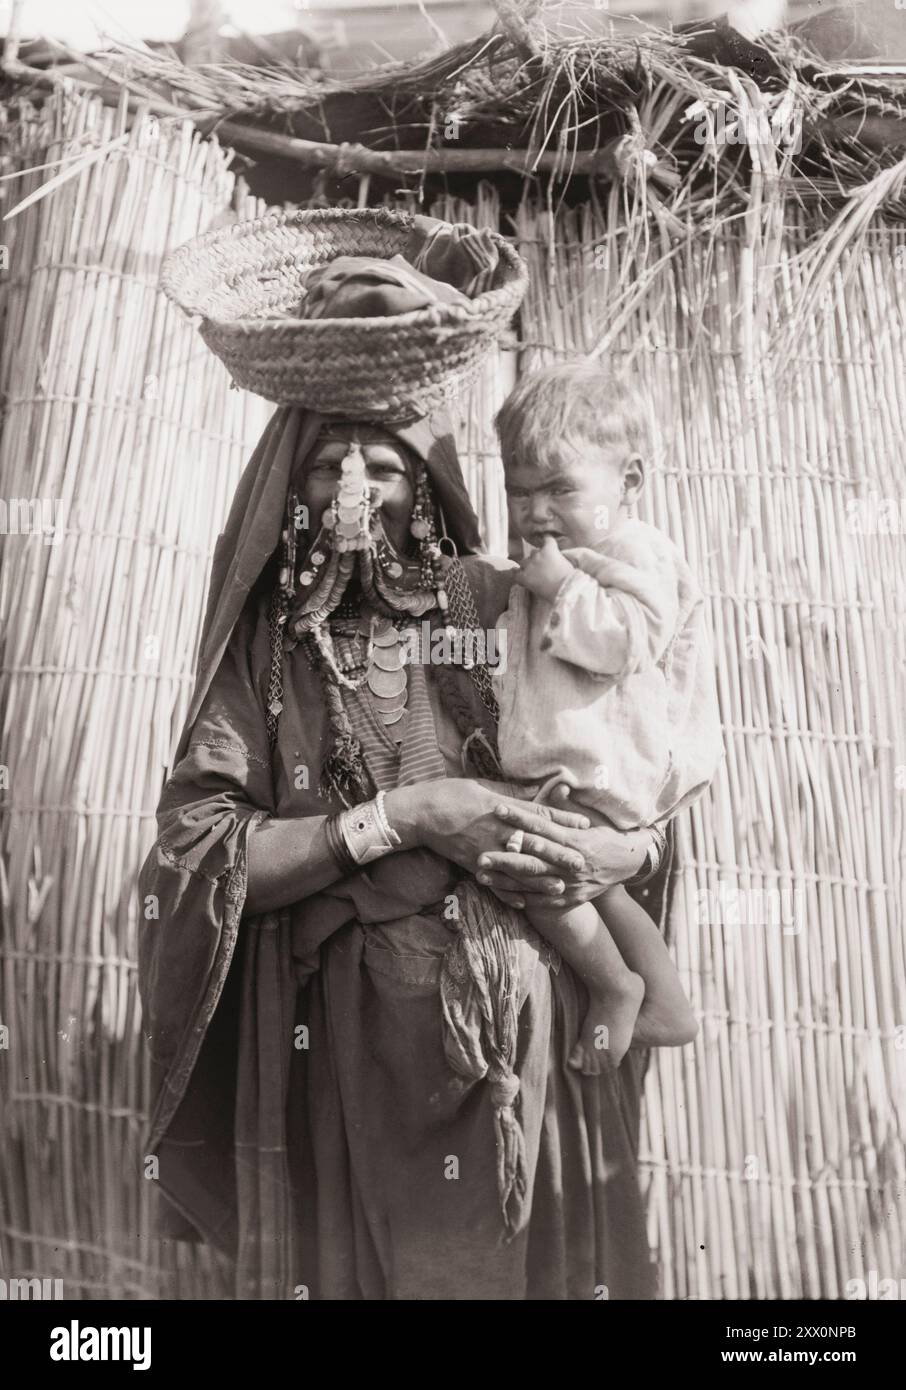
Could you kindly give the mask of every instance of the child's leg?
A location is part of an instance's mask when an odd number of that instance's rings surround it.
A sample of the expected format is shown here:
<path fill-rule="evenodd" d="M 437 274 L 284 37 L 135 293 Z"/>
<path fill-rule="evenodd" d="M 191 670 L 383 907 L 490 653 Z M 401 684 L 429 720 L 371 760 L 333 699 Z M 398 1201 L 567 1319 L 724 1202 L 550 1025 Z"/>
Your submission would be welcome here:
<path fill-rule="evenodd" d="M 585 983 L 589 992 L 589 1006 L 580 1031 L 579 1039 L 569 1058 L 569 1065 L 586 1074 L 600 1074 L 607 1056 L 617 1066 L 629 1048 L 645 989 L 643 977 L 628 968 L 593 904 L 587 903 L 574 909 L 530 908 L 526 912 L 532 925 L 554 946 Z"/>
<path fill-rule="evenodd" d="M 681 1045 L 692 1041 L 698 1032 L 698 1025 L 663 937 L 651 918 L 629 895 L 621 885 L 608 890 L 595 901 L 627 967 L 641 975 L 645 984 L 645 997 L 636 1022 L 633 1042 L 638 1045 Z"/>

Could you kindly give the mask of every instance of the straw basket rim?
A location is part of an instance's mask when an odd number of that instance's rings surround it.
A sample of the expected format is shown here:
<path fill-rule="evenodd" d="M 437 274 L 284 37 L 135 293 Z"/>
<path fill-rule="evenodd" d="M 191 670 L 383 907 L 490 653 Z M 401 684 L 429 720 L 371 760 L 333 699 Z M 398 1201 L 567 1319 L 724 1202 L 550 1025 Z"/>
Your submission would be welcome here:
<path fill-rule="evenodd" d="M 472 381 L 521 302 L 528 286 L 528 266 L 508 240 L 493 229 L 486 230 L 499 255 L 491 286 L 464 304 L 435 303 L 394 316 L 300 318 L 291 312 L 302 296 L 304 274 L 344 255 L 362 254 L 386 260 L 411 251 L 410 240 L 421 229 L 413 213 L 386 208 L 344 209 L 279 210 L 201 235 L 170 253 L 161 270 L 161 286 L 167 296 L 196 324 L 204 341 L 228 369 L 235 384 L 275 403 L 297 405 L 323 413 L 389 420 L 422 416 L 444 407 Z"/>

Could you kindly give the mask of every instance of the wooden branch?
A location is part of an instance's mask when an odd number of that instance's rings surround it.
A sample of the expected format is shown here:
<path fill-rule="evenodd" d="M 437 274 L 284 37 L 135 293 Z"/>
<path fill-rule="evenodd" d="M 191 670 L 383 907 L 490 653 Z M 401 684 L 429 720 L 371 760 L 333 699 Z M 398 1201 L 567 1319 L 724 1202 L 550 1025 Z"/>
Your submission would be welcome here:
<path fill-rule="evenodd" d="M 158 116 L 192 121 L 204 135 L 216 134 L 221 142 L 240 150 L 293 160 L 303 166 L 328 169 L 337 176 L 374 174 L 390 178 L 434 172 L 489 174 L 506 171 L 524 175 L 552 171 L 607 180 L 614 178 L 613 141 L 596 151 L 583 149 L 570 156 L 548 150 L 534 157 L 525 149 L 479 149 L 429 148 L 389 151 L 373 150 L 359 144 L 337 144 L 311 141 L 233 122 L 218 122 L 218 118 L 156 99 L 129 93 L 126 101 L 131 112 L 140 108 Z M 906 147 L 906 121 L 893 116 L 836 116 L 809 122 L 806 129 L 831 140 L 843 137 L 859 139 L 862 144 L 875 149 Z M 16 59 L 0 61 L 0 71 L 13 80 L 51 90 L 63 83 L 84 94 L 97 96 L 111 105 L 117 105 L 130 84 L 110 81 L 100 85 L 64 74 L 59 69 L 35 70 Z"/>
<path fill-rule="evenodd" d="M 824 116 L 814 121 L 806 121 L 805 130 L 813 129 L 830 142 L 844 138 L 856 139 L 864 146 L 879 151 L 887 147 L 901 147 L 906 145 L 906 121 L 896 116 L 878 115 L 857 116 L 853 115 Z"/>
<path fill-rule="evenodd" d="M 358 144 L 337 144 L 311 141 L 232 122 L 218 122 L 219 118 L 175 106 L 167 101 L 129 94 L 126 102 L 131 112 L 141 108 L 157 116 L 193 121 L 203 135 L 216 135 L 219 141 L 242 152 L 248 151 L 290 159 L 306 167 L 325 168 L 337 174 L 375 174 L 387 177 L 432 172 L 490 173 L 508 170 L 522 175 L 551 170 L 563 165 L 565 157 L 550 150 L 533 159 L 526 150 L 428 148 L 398 151 L 377 151 Z M 112 105 L 117 105 L 124 87 L 109 79 L 103 86 L 62 73 L 59 69 L 39 70 L 15 60 L 0 62 L 0 70 L 11 79 L 51 90 L 65 83 L 83 94 L 96 96 Z M 606 178 L 609 166 L 605 151 L 580 151 L 565 165 L 577 174 L 597 173 Z"/>
<path fill-rule="evenodd" d="M 613 166 L 606 150 L 576 152 L 572 157 L 553 151 L 545 151 L 536 157 L 524 149 L 477 149 L 431 148 L 385 151 L 373 150 L 359 144 L 333 144 L 311 141 L 225 121 L 213 130 L 221 141 L 239 148 L 291 159 L 304 165 L 329 169 L 337 175 L 370 173 L 391 177 L 432 172 L 463 173 L 488 173 L 507 170 L 523 174 L 565 168 L 581 174 L 606 171 Z"/>

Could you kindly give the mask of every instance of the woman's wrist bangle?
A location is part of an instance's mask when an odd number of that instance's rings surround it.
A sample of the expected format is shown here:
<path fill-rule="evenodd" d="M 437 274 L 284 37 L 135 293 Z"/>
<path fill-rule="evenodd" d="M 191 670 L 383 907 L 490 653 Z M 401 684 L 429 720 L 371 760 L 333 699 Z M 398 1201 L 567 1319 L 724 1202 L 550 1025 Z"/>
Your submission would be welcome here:
<path fill-rule="evenodd" d="M 340 815 L 331 815 L 325 819 L 325 831 L 329 850 L 341 871 L 345 874 L 356 867 L 356 863 L 352 856 L 342 835 L 339 828 Z"/>
<path fill-rule="evenodd" d="M 637 887 L 642 886 L 654 876 L 662 865 L 666 853 L 667 845 L 666 835 L 656 826 L 649 826 L 652 838 L 642 865 L 635 875 L 624 881 L 623 887 Z"/>
<path fill-rule="evenodd" d="M 385 801 L 385 791 L 381 790 L 377 793 L 374 803 L 375 810 L 379 824 L 384 834 L 386 841 L 394 847 L 398 847 L 401 843 L 401 839 L 391 826 L 387 817 Z"/>
<path fill-rule="evenodd" d="M 664 861 L 667 850 L 667 841 L 666 836 L 662 830 L 655 826 L 650 826 L 653 837 L 653 844 L 649 848 L 649 856 L 652 862 L 651 873 L 653 875 L 658 872 Z"/>
<path fill-rule="evenodd" d="M 374 800 L 341 812 L 336 818 L 336 830 L 353 867 L 365 865 L 399 848 L 402 842 L 400 837 L 389 824 L 384 804 L 384 792 L 380 791 Z"/>

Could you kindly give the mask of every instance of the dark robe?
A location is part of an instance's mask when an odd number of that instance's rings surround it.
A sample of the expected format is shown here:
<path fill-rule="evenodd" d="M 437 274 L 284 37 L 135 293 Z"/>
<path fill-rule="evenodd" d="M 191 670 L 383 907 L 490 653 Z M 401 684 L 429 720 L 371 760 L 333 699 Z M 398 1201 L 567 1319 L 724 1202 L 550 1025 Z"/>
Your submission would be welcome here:
<path fill-rule="evenodd" d="M 598 1077 L 582 1077 L 566 1065 L 585 1005 L 584 989 L 567 966 L 533 970 L 520 1016 L 518 1064 L 531 1189 L 531 1220 L 514 1240 L 504 1239 L 497 1189 L 494 1129 L 486 1082 L 456 1077 L 444 1056 L 438 989 L 440 965 L 451 936 L 441 910 L 461 871 L 425 850 L 394 854 L 281 912 L 244 917 L 247 833 L 262 817 L 321 815 L 341 808 L 318 794 L 318 775 L 329 732 L 320 683 L 300 647 L 287 656 L 277 745 L 272 758 L 264 725 L 269 666 L 266 567 L 277 542 L 289 470 L 298 443 L 316 434 L 317 418 L 278 410 L 247 471 L 216 556 L 195 696 L 158 814 L 159 836 L 141 872 L 140 986 L 153 1068 L 154 1100 L 146 1151 L 159 1155 L 162 1231 L 204 1238 L 236 1259 L 238 1297 L 525 1299 L 647 1298 L 654 1292 L 637 1171 L 638 1118 L 643 1054 Z M 464 560 L 484 627 L 492 627 L 507 604 L 511 563 L 474 555 Z M 449 435 L 436 427 L 408 432 L 407 443 L 434 459 L 432 481 L 449 465 Z M 438 743 L 453 776 L 461 737 L 433 690 Z M 448 512 L 458 509 L 450 474 L 442 486 Z"/>

